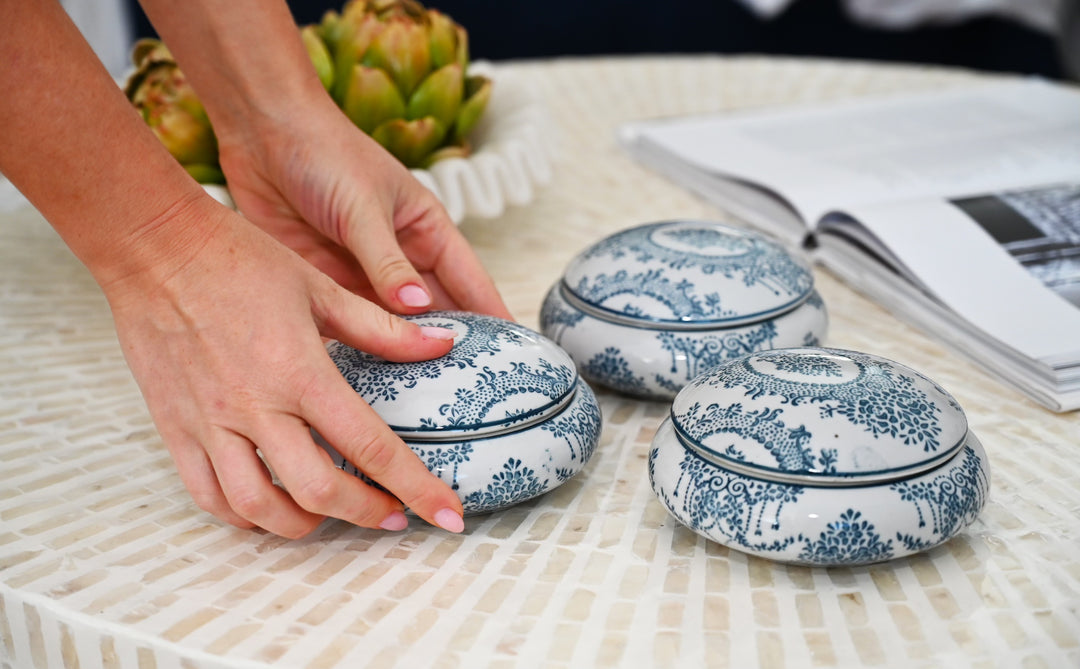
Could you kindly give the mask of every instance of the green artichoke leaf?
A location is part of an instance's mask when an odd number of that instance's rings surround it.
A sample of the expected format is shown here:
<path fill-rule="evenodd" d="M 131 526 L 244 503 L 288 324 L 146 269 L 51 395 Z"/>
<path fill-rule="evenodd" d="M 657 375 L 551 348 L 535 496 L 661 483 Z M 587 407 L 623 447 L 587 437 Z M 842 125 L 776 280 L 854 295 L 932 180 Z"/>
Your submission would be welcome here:
<path fill-rule="evenodd" d="M 225 184 L 225 178 L 223 173 L 219 166 L 215 165 L 199 163 L 183 165 L 184 169 L 199 183 L 204 184 Z"/>
<path fill-rule="evenodd" d="M 429 116 L 435 117 L 446 127 L 450 127 L 454 122 L 460 109 L 464 92 L 464 75 L 462 69 L 454 62 L 435 71 L 422 82 L 409 100 L 405 117 L 412 120 Z"/>
<path fill-rule="evenodd" d="M 464 70 L 467 69 L 469 62 L 469 41 L 467 31 L 461 25 L 456 25 L 455 30 L 457 34 L 457 44 L 456 61 Z"/>
<path fill-rule="evenodd" d="M 136 41 L 132 48 L 131 55 L 132 64 L 139 67 L 152 63 L 175 60 L 170 51 L 160 40 L 153 38 L 143 38 Z"/>
<path fill-rule="evenodd" d="M 373 37 L 371 44 L 362 60 L 363 64 L 387 70 L 405 98 L 411 96 L 417 86 L 431 71 L 431 55 L 429 51 L 426 27 L 403 16 L 392 16 L 381 24 L 384 28 Z"/>
<path fill-rule="evenodd" d="M 126 91 L 133 105 L 154 133 L 174 157 L 181 163 L 216 163 L 218 150 L 216 139 L 208 118 L 205 109 L 175 62 L 169 61 L 154 61 L 145 63 L 145 67 L 140 70 L 141 76 L 131 78 Z"/>
<path fill-rule="evenodd" d="M 436 119 L 431 116 L 416 120 L 394 119 L 382 124 L 372 132 L 372 137 L 397 158 L 407 167 L 419 167 L 425 164 L 427 156 L 440 145 L 446 134 L 446 128 Z"/>
<path fill-rule="evenodd" d="M 404 117 L 406 109 L 405 101 L 387 72 L 377 68 L 356 65 L 352 71 L 342 105 L 343 112 L 361 129 L 370 134 L 380 125 L 388 120 Z"/>
<path fill-rule="evenodd" d="M 182 164 L 197 163 L 216 163 L 218 154 L 216 138 L 208 121 L 203 117 L 194 116 L 186 110 L 173 106 L 167 106 L 152 111 L 151 116 L 147 119 L 152 131 L 175 158 Z"/>
<path fill-rule="evenodd" d="M 468 135 L 473 129 L 483 114 L 490 100 L 493 84 L 490 79 L 480 76 L 468 76 L 465 82 L 465 99 L 462 104 L 452 131 L 452 143 L 464 143 Z"/>
<path fill-rule="evenodd" d="M 313 25 L 302 27 L 300 32 L 305 48 L 324 89 L 330 90 L 333 84 L 334 76 L 334 66 L 328 48 L 319 35 L 317 27 Z"/>
<path fill-rule="evenodd" d="M 453 21 L 448 15 L 433 9 L 427 11 L 430 22 L 430 49 L 433 68 L 440 68 L 448 64 L 457 62 L 458 50 L 458 35 Z"/>
<path fill-rule="evenodd" d="M 326 45 L 331 54 L 335 52 L 339 43 L 343 37 L 346 30 L 345 25 L 341 18 L 340 14 L 331 8 L 325 12 L 319 24 L 316 26 L 319 36 Z"/>
<path fill-rule="evenodd" d="M 337 40 L 334 52 L 334 84 L 331 90 L 332 96 L 341 107 L 348 89 L 354 67 L 359 63 L 370 45 L 374 35 L 383 29 L 383 24 L 372 14 L 357 14 L 348 12 L 350 8 L 357 6 L 357 3 L 350 3 L 340 21 L 340 35 Z"/>

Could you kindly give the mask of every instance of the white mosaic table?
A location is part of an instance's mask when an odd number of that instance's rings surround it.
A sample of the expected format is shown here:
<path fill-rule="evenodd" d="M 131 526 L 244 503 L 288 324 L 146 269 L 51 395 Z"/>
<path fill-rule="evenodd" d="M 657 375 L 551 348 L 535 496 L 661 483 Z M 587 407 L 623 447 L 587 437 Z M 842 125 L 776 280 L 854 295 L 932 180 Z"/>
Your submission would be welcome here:
<path fill-rule="evenodd" d="M 824 272 L 816 277 L 833 319 L 828 344 L 875 352 L 922 370 L 948 388 L 966 408 L 972 426 L 985 443 L 993 467 L 991 499 L 977 523 L 955 539 L 921 556 L 866 568 L 812 569 L 771 564 L 708 543 L 672 521 L 650 492 L 645 460 L 649 442 L 667 407 L 600 393 L 605 422 L 601 445 L 583 474 L 546 496 L 502 513 L 470 519 L 459 537 L 414 523 L 406 532 L 387 534 L 329 521 L 305 541 L 293 541 L 225 526 L 195 507 L 182 487 L 120 354 L 104 299 L 89 276 L 32 209 L 0 217 L 0 665 L 6 668 L 161 669 L 196 667 L 831 667 L 835 666 L 1080 667 L 1080 414 L 1056 415 L 1038 407 L 879 309 Z M 534 327 L 543 293 L 576 251 L 601 236 L 632 224 L 676 216 L 719 217 L 720 213 L 636 165 L 615 144 L 613 130 L 624 119 L 969 84 L 974 74 L 933 69 L 758 58 L 643 59 L 504 64 L 550 102 L 563 153 L 553 181 L 526 207 L 513 208 L 497 221 L 466 220 L 462 229 L 478 248 L 520 321 Z"/>

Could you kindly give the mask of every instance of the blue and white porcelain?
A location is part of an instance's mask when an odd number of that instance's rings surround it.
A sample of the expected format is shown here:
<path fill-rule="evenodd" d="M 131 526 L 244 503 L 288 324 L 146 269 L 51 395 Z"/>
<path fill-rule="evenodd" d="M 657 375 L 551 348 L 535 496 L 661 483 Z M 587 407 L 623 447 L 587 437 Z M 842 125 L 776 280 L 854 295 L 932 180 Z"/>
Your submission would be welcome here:
<path fill-rule="evenodd" d="M 987 501 L 990 478 L 986 454 L 956 400 L 933 381 L 910 368 L 874 355 L 826 348 L 798 348 L 758 352 L 743 356 L 693 380 L 674 400 L 671 412 L 654 437 L 649 456 L 649 476 L 656 495 L 676 519 L 695 532 L 731 548 L 773 560 L 819 566 L 860 565 L 897 558 L 929 549 L 948 540 L 973 522 Z"/>
<path fill-rule="evenodd" d="M 591 458 L 601 431 L 601 411 L 589 386 L 579 378 L 572 359 L 552 341 L 521 325 L 489 316 L 460 312 L 434 312 L 407 318 L 422 325 L 452 329 L 458 334 L 451 352 L 431 361 L 398 363 L 388 361 L 337 342 L 328 345 L 329 354 L 347 381 L 410 447 L 430 470 L 456 489 L 467 515 L 502 509 L 550 491 L 577 474 Z M 340 468 L 362 477 L 362 473 L 322 439 L 318 440 Z"/>
<path fill-rule="evenodd" d="M 688 381 L 729 359 L 758 350 L 822 344 L 828 322 L 825 305 L 813 285 L 813 275 L 806 262 L 760 234 L 713 221 L 665 221 L 631 228 L 607 237 L 578 255 L 546 296 L 541 313 L 541 331 L 568 351 L 586 378 L 626 394 L 653 399 L 671 400 Z"/>

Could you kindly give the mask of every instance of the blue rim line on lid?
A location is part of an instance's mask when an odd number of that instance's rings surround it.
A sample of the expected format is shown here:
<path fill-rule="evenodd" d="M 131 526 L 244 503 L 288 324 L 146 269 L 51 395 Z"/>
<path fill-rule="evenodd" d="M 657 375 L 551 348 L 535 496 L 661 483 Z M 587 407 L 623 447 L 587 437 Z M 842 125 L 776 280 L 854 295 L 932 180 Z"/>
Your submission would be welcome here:
<path fill-rule="evenodd" d="M 907 466 L 861 472 L 825 474 L 814 470 L 797 472 L 748 463 L 727 456 L 705 446 L 685 432 L 673 415 L 668 416 L 677 439 L 682 445 L 710 463 L 744 476 L 777 482 L 822 487 L 853 487 L 892 482 L 909 478 L 937 468 L 952 458 L 966 444 L 970 431 L 966 430 L 956 443 L 935 457 Z"/>
<path fill-rule="evenodd" d="M 466 438 L 497 436 L 527 428 L 547 417 L 559 414 L 573 402 L 580 379 L 575 375 L 573 382 L 563 394 L 538 408 L 495 421 L 482 422 L 466 425 L 434 427 L 403 426 L 390 424 L 389 426 L 399 437 L 412 441 L 439 442 L 448 441 L 460 441 Z"/>
<path fill-rule="evenodd" d="M 416 430 L 399 432 L 395 428 L 395 432 L 404 442 L 412 444 L 457 443 L 467 441 L 471 443 L 489 440 L 528 429 L 548 420 L 556 418 L 569 409 L 577 399 L 579 390 L 576 382 L 563 402 L 553 408 L 549 414 L 541 416 L 535 416 L 530 420 L 520 423 L 505 423 L 503 428 L 482 432 L 470 432 L 466 430 L 438 430 L 434 433 L 422 434 Z M 500 424 L 496 422 L 489 425 L 496 426 Z"/>
<path fill-rule="evenodd" d="M 644 329 L 656 329 L 678 331 L 704 331 L 722 328 L 730 328 L 753 324 L 788 313 L 807 301 L 813 292 L 813 287 L 798 297 L 774 309 L 723 319 L 695 320 L 679 320 L 635 317 L 594 303 L 581 298 L 563 279 L 559 285 L 560 294 L 566 302 L 583 313 L 604 321 Z"/>

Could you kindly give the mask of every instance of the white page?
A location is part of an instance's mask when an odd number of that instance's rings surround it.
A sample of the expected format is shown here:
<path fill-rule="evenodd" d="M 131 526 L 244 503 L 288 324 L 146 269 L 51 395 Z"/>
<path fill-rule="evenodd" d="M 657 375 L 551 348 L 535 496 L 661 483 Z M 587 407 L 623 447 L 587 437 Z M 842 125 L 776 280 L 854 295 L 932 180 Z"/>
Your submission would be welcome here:
<path fill-rule="evenodd" d="M 907 282 L 898 281 L 882 264 L 862 262 L 866 257 L 856 248 L 826 236 L 819 250 L 827 265 L 840 278 L 876 301 L 897 316 L 936 338 L 956 353 L 980 365 L 992 375 L 1054 411 L 1068 411 L 1080 409 L 1080 381 L 1071 373 L 1068 379 L 1054 380 L 1055 375 L 1047 367 L 1035 364 L 992 339 L 934 299 L 925 298 L 920 291 Z"/>
<path fill-rule="evenodd" d="M 623 137 L 662 149 L 710 173 L 746 179 L 778 192 L 809 222 L 815 222 L 829 211 L 866 203 L 926 197 L 958 196 L 1080 179 L 1080 90 L 1031 79 L 1003 83 L 977 84 L 935 92 L 811 106 L 645 122 L 628 126 Z"/>
<path fill-rule="evenodd" d="M 926 199 L 891 205 L 854 207 L 847 212 L 873 233 L 939 299 L 959 315 L 1000 341 L 1029 357 L 1052 364 L 1061 360 L 1080 356 L 1080 309 L 1046 287 L 1026 270 L 987 233 L 959 209 L 941 200 Z"/>

